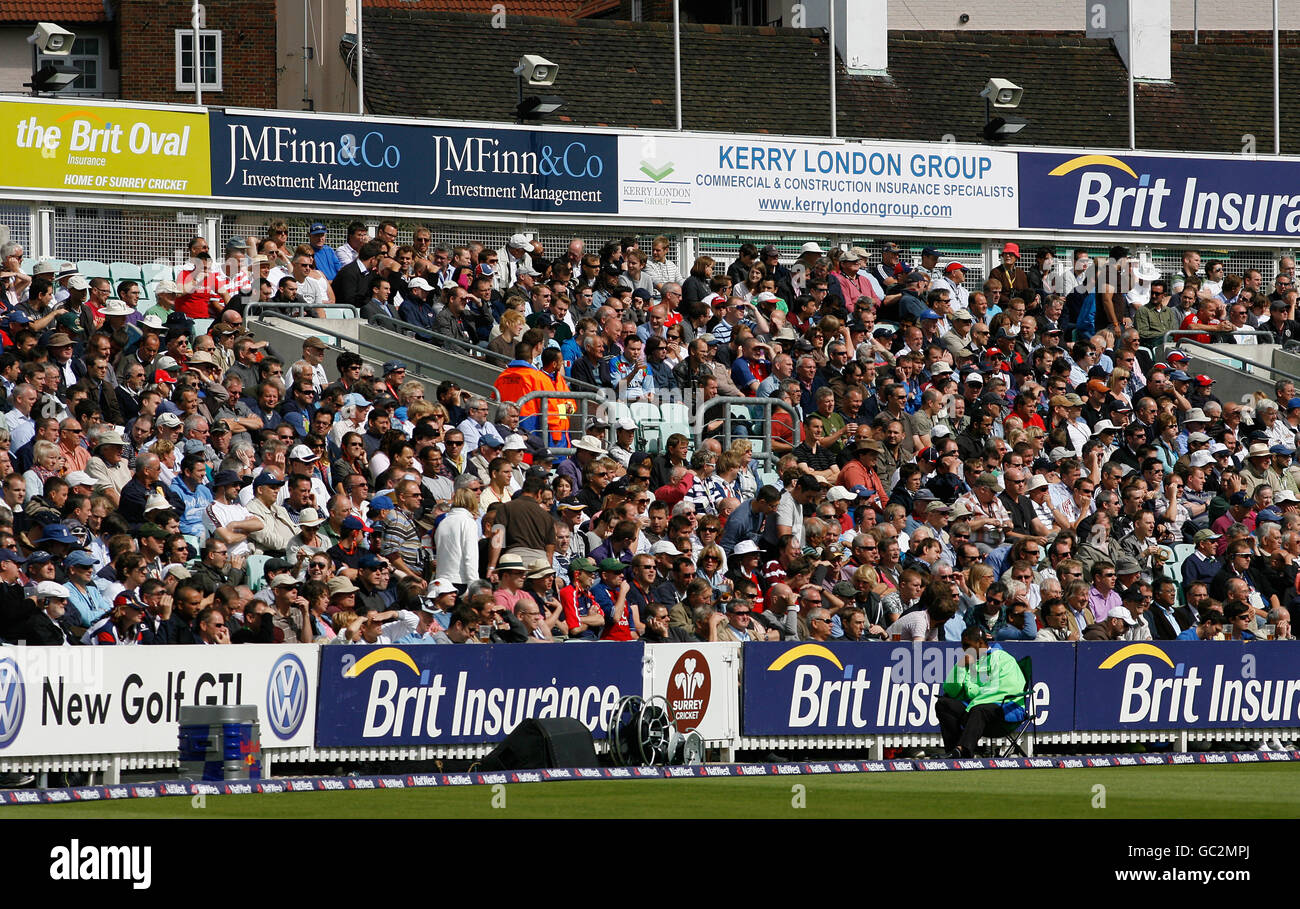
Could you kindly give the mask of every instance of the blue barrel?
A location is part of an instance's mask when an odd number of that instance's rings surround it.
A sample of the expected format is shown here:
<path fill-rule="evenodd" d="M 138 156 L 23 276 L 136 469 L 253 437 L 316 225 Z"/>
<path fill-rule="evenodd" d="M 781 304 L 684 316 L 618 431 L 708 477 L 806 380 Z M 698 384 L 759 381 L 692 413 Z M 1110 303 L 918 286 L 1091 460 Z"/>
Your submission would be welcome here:
<path fill-rule="evenodd" d="M 181 706 L 178 741 L 180 767 L 179 778 L 186 780 L 217 781 L 261 779 L 260 736 L 256 705 L 234 705 L 230 706 Z"/>

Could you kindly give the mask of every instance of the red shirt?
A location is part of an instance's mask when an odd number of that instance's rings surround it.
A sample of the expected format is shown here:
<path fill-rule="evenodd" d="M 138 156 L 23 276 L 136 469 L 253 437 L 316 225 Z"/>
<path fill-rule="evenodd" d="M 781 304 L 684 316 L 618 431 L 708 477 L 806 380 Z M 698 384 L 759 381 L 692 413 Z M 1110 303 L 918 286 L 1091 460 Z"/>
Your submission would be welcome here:
<path fill-rule="evenodd" d="M 193 319 L 205 319 L 213 317 L 212 304 L 222 304 L 221 292 L 226 284 L 224 277 L 214 272 L 206 272 L 201 285 L 192 292 L 178 296 L 175 302 L 175 310 Z M 193 276 L 194 270 L 193 266 L 188 266 L 178 274 L 177 283 L 183 286 Z"/>
<path fill-rule="evenodd" d="M 1197 313 L 1193 312 L 1184 318 L 1180 328 L 1185 330 L 1192 329 L 1196 329 L 1202 326 L 1218 326 L 1222 324 L 1221 320 L 1213 319 L 1207 322 L 1201 322 L 1198 320 Z M 1212 337 L 1208 334 L 1198 334 L 1193 336 L 1193 340 L 1203 343 L 1212 343 Z"/>

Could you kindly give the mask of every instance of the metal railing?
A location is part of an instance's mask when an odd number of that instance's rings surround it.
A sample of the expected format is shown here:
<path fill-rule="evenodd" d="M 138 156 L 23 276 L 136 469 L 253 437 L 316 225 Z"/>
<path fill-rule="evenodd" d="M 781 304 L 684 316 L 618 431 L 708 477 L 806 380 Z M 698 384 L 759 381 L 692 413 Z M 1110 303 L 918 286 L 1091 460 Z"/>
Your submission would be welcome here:
<path fill-rule="evenodd" d="M 1266 336 L 1270 339 L 1267 343 L 1277 343 L 1275 334 L 1271 331 L 1256 329 L 1235 330 L 1228 332 L 1221 332 L 1217 333 L 1193 329 L 1176 329 L 1165 333 L 1161 339 L 1161 347 L 1167 347 L 1171 338 L 1179 338 L 1192 337 L 1209 334 L 1212 338 L 1215 334 L 1226 335 L 1243 335 Z M 1224 342 L 1223 346 L 1233 346 Z M 1205 342 L 1196 342 L 1203 344 Z"/>
<path fill-rule="evenodd" d="M 522 410 L 525 405 L 533 401 L 539 401 L 538 413 L 525 418 L 530 420 L 535 418 L 540 421 L 539 426 L 534 432 L 540 433 L 549 451 L 554 455 L 571 455 L 575 450 L 572 445 L 552 445 L 550 422 L 551 406 L 548 402 L 552 400 L 561 400 L 571 402 L 586 402 L 583 406 L 578 407 L 572 412 L 564 415 L 566 425 L 564 430 L 566 442 L 581 437 L 590 421 L 596 417 L 600 407 L 606 400 L 606 396 L 596 392 L 558 391 L 534 391 L 526 394 L 514 403 Z M 606 448 L 612 444 L 612 429 L 606 431 Z"/>
<path fill-rule="evenodd" d="M 245 318 L 259 318 L 265 312 L 278 316 L 288 317 L 291 312 L 301 312 L 309 310 L 336 310 L 349 312 L 355 320 L 357 309 L 349 304 L 323 304 L 308 306 L 302 304 L 265 302 L 250 302 L 245 305 Z"/>
<path fill-rule="evenodd" d="M 386 316 L 378 315 L 366 320 L 368 324 L 385 329 L 413 335 L 420 340 L 424 340 L 437 345 L 454 347 L 464 351 L 467 355 L 504 368 L 513 361 L 512 357 L 491 350 L 484 346 L 472 343 L 397 319 Z M 586 392 L 595 392 L 599 390 L 596 385 L 566 377 L 571 389 Z"/>
<path fill-rule="evenodd" d="M 476 344 L 398 319 L 382 315 L 375 315 L 366 320 L 368 324 L 406 334 L 412 334 L 417 338 L 440 346 L 457 348 L 478 359 L 484 360 L 504 368 L 513 358 L 498 353 L 480 345 Z"/>
<path fill-rule="evenodd" d="M 1188 347 L 1201 349 L 1215 355 L 1215 365 L 1225 368 L 1237 370 L 1254 379 L 1264 381 L 1255 371 L 1244 367 L 1256 367 L 1261 371 L 1290 380 L 1300 386 L 1300 376 L 1288 372 L 1275 366 L 1272 362 L 1266 363 L 1250 360 L 1239 360 L 1228 355 L 1228 350 L 1236 345 L 1207 343 L 1183 337 L 1175 346 L 1180 349 Z M 1262 331 L 1240 332 L 1268 336 L 1271 343 L 1275 343 L 1275 336 L 1272 332 Z M 1168 345 L 1164 342 L 1171 336 L 1185 333 L 1180 331 L 1166 333 L 1162 342 L 1162 354 Z M 1239 365 L 1234 366 L 1221 362 L 1225 359 Z M 1203 334 L 1203 332 L 1191 332 L 1191 334 Z"/>
<path fill-rule="evenodd" d="M 341 336 L 323 330 L 319 326 L 277 310 L 264 315 L 259 312 L 258 317 L 267 322 L 267 315 L 273 319 L 311 330 L 317 336 L 323 333 L 335 338 L 338 343 L 328 345 L 333 349 L 342 352 L 348 349 L 342 345 L 348 343 L 356 345 L 360 354 L 361 349 L 377 352 L 381 363 L 390 357 L 392 352 L 378 345 L 356 338 Z M 462 386 L 473 386 L 471 390 L 475 391 L 495 404 L 501 404 L 501 397 L 494 385 L 459 376 L 455 377 Z M 445 368 L 415 357 L 408 356 L 403 358 L 418 368 L 415 372 L 417 376 L 422 375 L 431 377 L 447 373 Z"/>
<path fill-rule="evenodd" d="M 802 425 L 795 407 L 784 401 L 776 398 L 754 398 L 742 396 L 719 396 L 700 403 L 695 411 L 693 431 L 698 445 L 705 437 L 706 415 L 709 411 L 723 405 L 727 406 L 721 427 L 724 449 L 730 447 L 734 438 L 743 438 L 750 441 L 767 439 L 767 445 L 752 454 L 754 458 L 764 462 L 770 469 L 775 468 L 780 456 L 772 448 L 772 419 L 774 410 L 779 409 L 786 411 L 791 419 L 791 445 L 796 446 L 802 442 Z M 760 430 L 757 435 L 746 432 L 744 436 L 734 435 L 734 428 L 737 423 L 760 423 Z M 732 407 L 745 407 L 748 415 L 741 417 L 733 412 Z M 754 410 L 761 410 L 761 416 L 754 416 Z"/>

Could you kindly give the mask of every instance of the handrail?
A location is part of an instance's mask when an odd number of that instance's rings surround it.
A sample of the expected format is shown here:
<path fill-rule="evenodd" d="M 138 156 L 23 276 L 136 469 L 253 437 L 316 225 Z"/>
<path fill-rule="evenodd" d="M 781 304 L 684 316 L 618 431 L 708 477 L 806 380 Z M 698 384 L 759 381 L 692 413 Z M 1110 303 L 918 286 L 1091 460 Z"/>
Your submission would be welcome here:
<path fill-rule="evenodd" d="M 763 407 L 763 419 L 766 424 L 766 437 L 769 443 L 765 451 L 753 455 L 756 459 L 764 460 L 773 466 L 779 459 L 771 445 L 772 435 L 771 431 L 773 408 L 781 408 L 791 415 L 792 444 L 796 446 L 802 442 L 802 424 L 795 408 L 785 401 L 777 398 L 758 398 L 743 396 L 717 396 L 699 404 L 696 410 L 694 432 L 697 442 L 703 442 L 705 424 L 704 417 L 706 412 L 718 405 L 739 405 L 747 407 Z M 735 419 L 728 408 L 724 417 L 724 447 L 729 447 L 733 442 L 732 425 Z M 751 435 L 745 439 L 753 439 Z"/>
<path fill-rule="evenodd" d="M 1176 329 L 1165 333 L 1161 339 L 1161 346 L 1167 346 L 1170 338 L 1175 336 L 1182 337 L 1194 337 L 1200 335 L 1208 334 L 1212 336 L 1217 333 L 1191 329 Z M 1270 331 L 1255 329 L 1234 330 L 1230 332 L 1221 332 L 1217 334 L 1240 334 L 1261 336 L 1267 335 L 1270 339 L 1268 343 L 1276 343 L 1276 335 Z"/>
<path fill-rule="evenodd" d="M 286 315 L 277 311 L 270 314 L 272 318 L 311 330 L 314 335 L 325 334 L 356 345 L 360 348 L 378 352 L 381 356 L 381 362 L 392 355 L 392 351 L 358 338 L 345 337 L 334 333 L 299 318 Z M 458 381 L 464 385 L 471 385 L 478 389 L 484 389 L 482 395 L 500 405 L 500 394 L 494 385 L 467 378 L 462 376 L 457 376 Z M 430 373 L 438 373 L 446 371 L 426 361 L 407 355 L 404 359 Z M 347 349 L 340 344 L 327 345 L 338 351 L 345 353 Z M 265 317 L 258 316 L 265 321 Z"/>
<path fill-rule="evenodd" d="M 346 304 L 329 304 L 309 305 L 298 303 L 250 302 L 245 305 L 245 317 L 250 318 L 258 317 L 262 312 L 281 313 L 286 313 L 290 311 L 315 310 L 342 310 L 356 315 L 357 311 L 356 307 Z"/>
<path fill-rule="evenodd" d="M 1261 370 L 1289 380 L 1295 383 L 1300 387 L 1300 376 L 1292 374 L 1273 365 L 1250 360 L 1239 360 L 1224 353 L 1224 346 L 1231 347 L 1233 345 L 1214 345 L 1201 342 L 1184 340 L 1179 346 L 1187 346 L 1201 348 L 1211 352 L 1220 358 L 1225 357 L 1239 363 L 1248 364 Z M 1260 377 L 1242 368 L 1228 365 L 1217 361 L 1214 365 L 1228 369 L 1233 369 L 1251 377 L 1263 381 Z"/>
<path fill-rule="evenodd" d="M 368 324 L 381 328 L 390 328 L 401 333 L 414 333 L 418 339 L 440 344 L 449 343 L 453 346 L 465 349 L 473 358 L 485 360 L 504 369 L 514 358 L 473 343 L 384 315 L 374 315 L 367 320 Z M 568 378 L 570 388 L 586 392 L 598 392 L 600 388 L 589 383 Z"/>
<path fill-rule="evenodd" d="M 374 315 L 365 320 L 370 324 L 382 328 L 391 328 L 402 333 L 413 332 L 419 339 L 441 344 L 447 344 L 467 350 L 476 357 L 504 366 L 513 359 L 482 346 L 411 323 L 383 315 Z"/>
<path fill-rule="evenodd" d="M 551 445 L 548 401 L 552 399 L 593 402 L 598 406 L 588 414 L 584 409 L 577 409 L 565 418 L 570 421 L 575 417 L 581 417 L 579 429 L 569 425 L 566 434 L 571 438 L 575 435 L 585 434 L 585 427 L 590 416 L 594 416 L 606 399 L 606 396 L 595 392 L 583 392 L 540 390 L 525 394 L 514 404 L 522 410 L 525 404 L 535 400 L 541 401 L 536 417 L 541 422 L 538 429 L 528 431 L 540 433 L 549 452 L 556 454 L 571 455 L 575 450 L 573 446 L 564 447 Z M 606 432 L 607 448 L 613 442 L 612 428 Z"/>

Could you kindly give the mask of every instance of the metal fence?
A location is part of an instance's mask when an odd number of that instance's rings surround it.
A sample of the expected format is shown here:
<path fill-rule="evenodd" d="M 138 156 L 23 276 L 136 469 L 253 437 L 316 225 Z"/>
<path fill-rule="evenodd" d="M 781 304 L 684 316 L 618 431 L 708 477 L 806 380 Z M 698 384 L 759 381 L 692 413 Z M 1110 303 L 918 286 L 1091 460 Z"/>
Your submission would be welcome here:
<path fill-rule="evenodd" d="M 719 396 L 700 403 L 693 417 L 693 433 L 698 440 L 707 437 L 721 438 L 724 451 L 738 438 L 751 442 L 751 454 L 757 460 L 761 461 L 771 470 L 779 459 L 772 446 L 773 414 L 778 409 L 789 414 L 792 447 L 802 442 L 802 427 L 797 410 L 787 402 L 774 398 L 755 398 L 740 396 Z M 706 429 L 712 420 L 705 419 L 710 412 L 725 405 L 726 411 L 720 416 L 721 424 L 715 431 Z"/>

